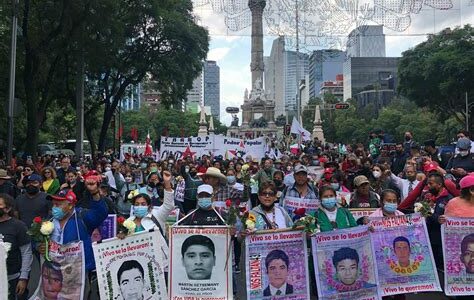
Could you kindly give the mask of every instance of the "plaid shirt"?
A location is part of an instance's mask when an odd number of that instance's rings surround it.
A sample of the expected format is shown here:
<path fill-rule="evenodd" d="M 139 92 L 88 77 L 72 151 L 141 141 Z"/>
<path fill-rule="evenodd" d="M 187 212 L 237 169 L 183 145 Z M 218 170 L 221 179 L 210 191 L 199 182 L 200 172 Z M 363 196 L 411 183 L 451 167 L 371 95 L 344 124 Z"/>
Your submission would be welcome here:
<path fill-rule="evenodd" d="M 214 193 L 213 197 L 214 197 L 216 201 L 224 201 L 224 203 L 227 199 L 231 199 L 234 203 L 237 199 L 242 199 L 242 192 L 238 190 L 237 190 L 231 186 L 227 185 L 220 185 L 218 189 Z"/>
<path fill-rule="evenodd" d="M 306 202 L 301 200 L 310 200 L 308 202 L 319 205 L 319 199 L 317 191 L 309 184 L 307 184 L 308 189 L 307 194 L 303 197 L 300 193 L 296 188 L 296 183 L 291 188 L 287 188 L 282 194 L 280 200 L 280 206 L 285 208 L 292 219 L 295 215 L 294 213 L 295 207 L 288 207 L 285 203 L 285 198 L 292 199 L 300 199 L 298 200 L 291 200 L 293 201 L 302 202 Z M 306 209 L 306 214 L 310 214 L 312 215 L 317 211 L 314 209 Z"/>

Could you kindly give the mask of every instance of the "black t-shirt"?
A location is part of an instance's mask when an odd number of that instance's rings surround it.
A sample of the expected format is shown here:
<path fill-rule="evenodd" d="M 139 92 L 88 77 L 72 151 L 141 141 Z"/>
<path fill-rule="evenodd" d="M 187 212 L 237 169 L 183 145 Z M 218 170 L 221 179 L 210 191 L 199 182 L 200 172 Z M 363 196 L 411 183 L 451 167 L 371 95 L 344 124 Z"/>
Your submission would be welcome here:
<path fill-rule="evenodd" d="M 0 222 L 0 234 L 3 235 L 3 241 L 11 244 L 11 247 L 8 253 L 7 262 L 7 267 L 8 275 L 12 275 L 20 272 L 21 264 L 21 253 L 19 248 L 24 245 L 30 243 L 30 238 L 27 234 L 27 229 L 26 225 L 22 222 L 14 218 L 10 218 L 8 221 Z"/>
<path fill-rule="evenodd" d="M 23 194 L 17 197 L 14 202 L 14 207 L 18 212 L 20 220 L 29 228 L 31 225 L 34 218 L 38 216 L 42 218 L 48 218 L 50 209 L 52 206 L 52 202 L 46 198 L 47 194 L 43 192 L 39 192 L 38 194 L 31 198 L 27 194 Z"/>
<path fill-rule="evenodd" d="M 189 225 L 193 226 L 206 225 L 225 225 L 224 223 L 216 212 L 215 210 L 207 210 L 199 209 L 198 207 L 198 209 L 181 222 L 180 223 L 179 225 Z"/>

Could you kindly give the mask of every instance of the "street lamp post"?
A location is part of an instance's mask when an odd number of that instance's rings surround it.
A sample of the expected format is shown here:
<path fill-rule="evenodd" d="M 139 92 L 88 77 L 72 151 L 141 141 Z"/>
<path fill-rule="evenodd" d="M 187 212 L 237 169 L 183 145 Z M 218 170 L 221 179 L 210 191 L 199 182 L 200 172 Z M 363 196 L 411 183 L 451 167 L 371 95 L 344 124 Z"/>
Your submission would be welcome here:
<path fill-rule="evenodd" d="M 11 163 L 13 151 L 13 119 L 14 107 L 15 87 L 16 55 L 17 33 L 18 28 L 17 9 L 20 0 L 12 0 L 12 23 L 11 46 L 10 73 L 9 86 L 8 112 L 7 121 L 8 132 L 7 137 L 7 164 Z"/>

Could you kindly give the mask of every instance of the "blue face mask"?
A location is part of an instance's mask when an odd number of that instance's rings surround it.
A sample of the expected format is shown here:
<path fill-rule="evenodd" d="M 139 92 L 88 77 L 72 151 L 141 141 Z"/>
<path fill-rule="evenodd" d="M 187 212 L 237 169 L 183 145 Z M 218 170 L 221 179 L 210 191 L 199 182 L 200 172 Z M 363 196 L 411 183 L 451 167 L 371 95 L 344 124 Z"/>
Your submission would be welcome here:
<path fill-rule="evenodd" d="M 331 187 L 337 191 L 340 189 L 340 184 L 338 183 L 331 183 Z"/>
<path fill-rule="evenodd" d="M 235 183 L 236 181 L 236 177 L 232 175 L 233 176 L 227 176 L 227 177 L 228 184 L 232 184 L 231 185 Z"/>
<path fill-rule="evenodd" d="M 389 213 L 394 213 L 397 209 L 397 204 L 395 203 L 385 203 L 384 206 L 384 210 Z"/>
<path fill-rule="evenodd" d="M 57 220 L 61 220 L 65 217 L 65 213 L 62 209 L 62 208 L 54 206 L 52 209 L 52 214 L 53 218 Z"/>
<path fill-rule="evenodd" d="M 330 197 L 332 198 L 328 198 L 322 199 L 322 206 L 327 209 L 331 209 L 335 207 L 337 202 L 336 198 L 334 197 Z"/>
<path fill-rule="evenodd" d="M 198 207 L 202 208 L 203 209 L 209 209 L 212 205 L 212 200 L 209 196 L 209 198 L 199 198 L 197 203 Z"/>
<path fill-rule="evenodd" d="M 146 216 L 148 212 L 148 206 L 134 206 L 134 211 L 133 209 L 134 216 L 138 218 L 142 218 Z"/>

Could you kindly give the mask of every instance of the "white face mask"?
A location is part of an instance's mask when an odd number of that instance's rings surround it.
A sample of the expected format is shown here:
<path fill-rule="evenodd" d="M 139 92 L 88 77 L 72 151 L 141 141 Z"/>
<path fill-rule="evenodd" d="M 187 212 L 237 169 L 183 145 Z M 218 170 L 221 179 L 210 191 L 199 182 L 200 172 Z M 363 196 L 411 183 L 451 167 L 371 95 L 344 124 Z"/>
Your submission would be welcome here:
<path fill-rule="evenodd" d="M 379 171 L 374 171 L 372 172 L 374 177 L 375 179 L 376 177 L 376 179 L 381 177 L 381 172 Z"/>

